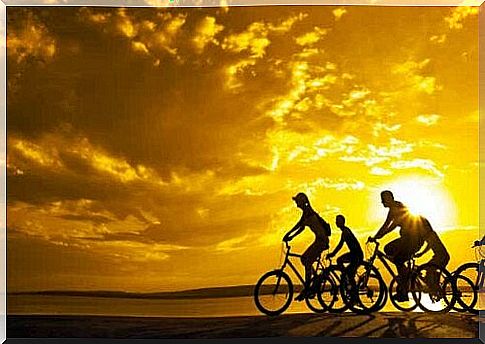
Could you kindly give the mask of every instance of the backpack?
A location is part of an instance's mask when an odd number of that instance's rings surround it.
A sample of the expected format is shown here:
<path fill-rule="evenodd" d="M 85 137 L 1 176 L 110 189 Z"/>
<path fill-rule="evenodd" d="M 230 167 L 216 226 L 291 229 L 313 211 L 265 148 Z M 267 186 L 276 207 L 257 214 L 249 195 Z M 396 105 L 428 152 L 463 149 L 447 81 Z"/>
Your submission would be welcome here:
<path fill-rule="evenodd" d="M 317 217 L 321 224 L 324 229 L 325 233 L 327 236 L 331 236 L 331 229 L 330 224 L 325 221 L 321 216 L 317 214 Z"/>

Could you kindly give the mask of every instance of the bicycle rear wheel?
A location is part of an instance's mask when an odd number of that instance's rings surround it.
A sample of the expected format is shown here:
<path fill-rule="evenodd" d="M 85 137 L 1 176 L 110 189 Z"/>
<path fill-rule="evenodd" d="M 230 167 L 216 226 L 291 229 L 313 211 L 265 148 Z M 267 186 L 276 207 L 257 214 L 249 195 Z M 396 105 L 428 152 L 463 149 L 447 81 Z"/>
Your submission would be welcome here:
<path fill-rule="evenodd" d="M 416 272 L 411 281 L 411 288 L 414 300 L 418 304 L 419 308 L 426 312 L 441 313 L 446 313 L 452 309 L 456 301 L 457 290 L 453 276 L 446 270 L 434 264 L 426 264 L 417 268 Z"/>
<path fill-rule="evenodd" d="M 409 300 L 407 301 L 400 301 L 396 300 L 397 292 L 397 282 L 396 278 L 393 278 L 390 284 L 389 289 L 389 300 L 390 298 L 392 304 L 399 310 L 406 312 L 410 312 L 416 309 L 418 306 L 412 295 L 412 293 L 408 293 L 408 296 Z M 419 299 L 421 298 L 421 294 L 419 291 L 418 295 Z"/>
<path fill-rule="evenodd" d="M 369 314 L 381 310 L 385 305 L 387 301 L 388 293 L 387 287 L 379 271 L 373 266 L 366 262 L 363 262 L 357 269 L 356 274 L 349 284 L 346 279 L 342 279 L 342 292 L 349 308 L 354 312 L 358 314 Z"/>
<path fill-rule="evenodd" d="M 457 291 L 457 295 L 456 302 L 453 309 L 459 312 L 472 312 L 476 309 L 478 315 L 478 310 L 476 307 L 478 303 L 478 294 L 475 288 L 475 286 L 471 279 L 467 277 L 460 275 L 454 275 L 456 286 Z"/>
<path fill-rule="evenodd" d="M 460 276 L 470 280 L 473 284 L 473 288 L 471 289 L 464 290 L 457 285 L 458 293 L 457 302 L 454 307 L 455 310 L 462 311 L 468 311 L 474 314 L 479 314 L 479 298 L 478 294 L 479 290 L 479 277 L 480 273 L 479 268 L 479 264 L 474 262 L 464 264 L 457 268 L 453 274 L 456 279 Z M 474 305 L 470 307 L 474 298 L 477 300 Z M 465 284 L 466 283 L 465 279 L 461 279 L 461 283 Z M 460 283 L 460 280 L 456 281 Z"/>
<path fill-rule="evenodd" d="M 329 300 L 327 303 L 327 308 L 330 313 L 341 313 L 345 312 L 348 308 L 347 304 L 344 299 L 344 296 L 342 295 L 340 286 L 341 282 L 341 278 L 343 273 L 341 269 L 337 266 L 331 266 L 326 272 L 326 278 L 330 280 L 330 284 L 333 286 L 331 290 L 330 288 L 327 293 L 323 294 L 325 300 Z"/>
<path fill-rule="evenodd" d="M 324 272 L 314 277 L 312 288 L 312 292 L 309 293 L 305 299 L 306 304 L 309 309 L 316 313 L 324 313 L 333 305 L 333 301 L 332 294 L 335 287 L 334 282 L 328 278 Z"/>
<path fill-rule="evenodd" d="M 293 285 L 289 276 L 284 272 L 280 270 L 274 270 L 263 275 L 258 281 L 254 290 L 254 300 L 257 308 L 263 313 L 270 316 L 275 316 L 284 312 L 291 304 L 293 296 Z"/>

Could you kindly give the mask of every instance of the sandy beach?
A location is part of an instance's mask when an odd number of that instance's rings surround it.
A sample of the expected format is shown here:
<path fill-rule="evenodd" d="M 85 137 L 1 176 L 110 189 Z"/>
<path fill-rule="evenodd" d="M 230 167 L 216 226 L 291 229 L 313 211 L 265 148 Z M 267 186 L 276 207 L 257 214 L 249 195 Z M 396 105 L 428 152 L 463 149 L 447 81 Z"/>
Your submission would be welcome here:
<path fill-rule="evenodd" d="M 434 338 L 478 338 L 478 316 L 459 313 L 437 314 L 388 312 L 370 315 L 357 315 L 349 313 L 339 315 L 327 314 L 290 314 L 272 318 L 263 316 L 195 318 L 127 317 L 85 316 L 65 316 L 45 315 L 41 316 L 11 315 L 7 316 L 7 338 L 48 337 L 87 338 L 227 338 L 295 336 L 369 337 Z"/>

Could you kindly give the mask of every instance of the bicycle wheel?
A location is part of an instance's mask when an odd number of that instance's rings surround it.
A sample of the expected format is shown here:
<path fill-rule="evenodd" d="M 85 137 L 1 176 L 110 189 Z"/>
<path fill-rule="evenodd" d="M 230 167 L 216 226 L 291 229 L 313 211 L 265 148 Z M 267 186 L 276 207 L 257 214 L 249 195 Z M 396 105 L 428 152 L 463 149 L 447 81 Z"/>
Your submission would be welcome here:
<path fill-rule="evenodd" d="M 410 312 L 414 310 L 418 307 L 418 305 L 414 299 L 411 292 L 407 294 L 409 299 L 408 301 L 400 301 L 396 300 L 397 292 L 397 282 L 396 278 L 393 278 L 390 284 L 389 289 L 389 298 L 396 309 L 406 312 Z M 419 291 L 419 299 L 421 298 L 421 294 Z"/>
<path fill-rule="evenodd" d="M 456 301 L 457 290 L 453 276 L 446 270 L 434 264 L 426 264 L 417 268 L 416 272 L 413 276 L 411 282 L 411 288 L 414 300 L 418 304 L 419 308 L 426 312 L 441 313 L 445 313 L 452 309 Z"/>
<path fill-rule="evenodd" d="M 333 281 L 325 276 L 325 273 L 321 273 L 313 279 L 312 291 L 305 299 L 306 304 L 309 309 L 316 313 L 323 313 L 327 311 L 330 306 L 331 308 L 333 301 L 332 292 L 335 287 Z"/>
<path fill-rule="evenodd" d="M 479 267 L 478 263 L 471 262 L 464 264 L 459 267 L 453 273 L 453 275 L 456 279 L 459 276 L 463 277 L 471 281 L 473 285 L 472 290 L 468 287 L 463 286 L 461 289 L 457 284 L 458 293 L 457 302 L 454 307 L 455 310 L 460 311 L 468 311 L 474 314 L 478 314 L 479 312 L 478 305 L 479 307 L 479 303 L 478 288 L 480 275 Z M 460 282 L 465 285 L 469 282 L 464 279 L 461 279 L 456 282 Z M 473 300 L 476 297 L 476 301 L 473 305 Z M 467 290 L 462 290 L 465 288 Z M 470 307 L 472 305 L 474 306 Z"/>
<path fill-rule="evenodd" d="M 476 308 L 478 301 L 478 294 L 475 288 L 473 281 L 467 277 L 460 275 L 454 275 L 457 292 L 456 298 L 456 302 L 453 309 L 459 312 L 471 312 L 476 309 L 478 315 L 478 311 Z"/>
<path fill-rule="evenodd" d="M 346 311 L 348 307 L 341 292 L 340 284 L 342 274 L 343 274 L 342 270 L 337 266 L 332 266 L 327 270 L 326 275 L 327 279 L 329 279 L 332 286 L 333 286 L 325 296 L 329 301 L 327 304 L 327 308 L 330 313 L 342 313 Z"/>
<path fill-rule="evenodd" d="M 284 272 L 280 270 L 274 270 L 263 275 L 258 281 L 255 287 L 254 294 L 254 298 L 256 306 L 261 312 L 267 315 L 272 316 L 278 315 L 284 312 L 291 304 L 293 296 L 293 285 L 289 276 Z"/>
<path fill-rule="evenodd" d="M 375 267 L 370 265 L 366 262 L 363 262 L 357 269 L 357 271 L 353 279 L 350 284 L 346 283 L 344 278 L 342 281 L 342 292 L 345 296 L 345 299 L 349 308 L 354 312 L 358 314 L 369 314 L 381 310 L 385 305 L 387 301 L 388 293 L 387 287 L 379 271 Z"/>

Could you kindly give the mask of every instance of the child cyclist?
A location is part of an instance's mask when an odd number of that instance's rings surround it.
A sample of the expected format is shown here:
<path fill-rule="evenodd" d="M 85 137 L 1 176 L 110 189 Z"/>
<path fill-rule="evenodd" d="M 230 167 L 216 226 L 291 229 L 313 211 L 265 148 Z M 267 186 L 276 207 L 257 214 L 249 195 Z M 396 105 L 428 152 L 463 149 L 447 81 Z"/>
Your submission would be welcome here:
<path fill-rule="evenodd" d="M 349 228 L 345 226 L 345 217 L 342 215 L 337 215 L 336 220 L 336 225 L 342 232 L 339 242 L 335 248 L 331 253 L 327 255 L 328 259 L 334 257 L 342 248 L 345 243 L 350 251 L 340 256 L 337 260 L 337 264 L 343 268 L 343 263 L 350 263 L 347 268 L 347 274 L 350 278 L 354 277 L 357 269 L 360 264 L 363 260 L 364 256 L 360 245 L 358 241 L 352 232 Z"/>

